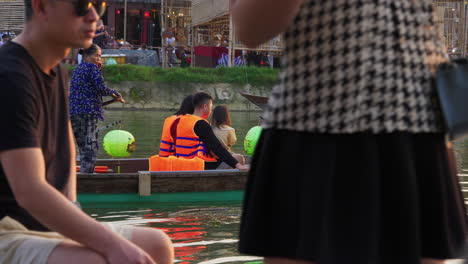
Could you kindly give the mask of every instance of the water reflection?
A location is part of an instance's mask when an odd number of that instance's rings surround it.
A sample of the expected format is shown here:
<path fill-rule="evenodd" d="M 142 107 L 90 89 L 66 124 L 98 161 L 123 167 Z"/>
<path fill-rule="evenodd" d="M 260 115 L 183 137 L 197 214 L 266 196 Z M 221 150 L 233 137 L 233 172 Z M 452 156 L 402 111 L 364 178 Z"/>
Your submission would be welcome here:
<path fill-rule="evenodd" d="M 241 255 L 237 252 L 237 241 L 241 209 L 240 204 L 212 204 L 201 203 L 187 205 L 181 204 L 161 205 L 163 206 L 152 208 L 138 208 L 138 204 L 134 205 L 135 210 L 96 208 L 87 208 L 85 211 L 99 221 L 112 222 L 119 224 L 152 227 L 163 230 L 170 237 L 174 244 L 175 249 L 176 263 L 183 264 L 206 263 L 204 264 L 231 263 L 245 263 L 253 261 L 257 261 L 261 258 Z"/>

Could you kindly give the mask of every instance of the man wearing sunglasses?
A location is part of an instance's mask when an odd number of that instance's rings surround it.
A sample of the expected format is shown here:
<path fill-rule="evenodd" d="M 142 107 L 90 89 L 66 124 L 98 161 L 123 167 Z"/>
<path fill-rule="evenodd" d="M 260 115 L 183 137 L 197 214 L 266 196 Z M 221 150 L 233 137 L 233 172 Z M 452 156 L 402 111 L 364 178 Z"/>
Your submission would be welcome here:
<path fill-rule="evenodd" d="M 16 38 L 0 47 L 0 91 L 3 101 L 0 107 L 0 182 L 0 263 L 4 264 L 105 263 L 115 264 L 142 263 L 168 264 L 173 262 L 173 249 L 170 241 L 164 233 L 154 229 L 107 225 L 98 222 L 85 214 L 75 204 L 76 196 L 75 149 L 68 114 L 68 87 L 66 70 L 59 63 L 67 54 L 70 48 L 85 48 L 91 45 L 98 19 L 105 9 L 105 2 L 84 0 L 25 0 L 26 14 L 27 19 L 23 32 Z"/>

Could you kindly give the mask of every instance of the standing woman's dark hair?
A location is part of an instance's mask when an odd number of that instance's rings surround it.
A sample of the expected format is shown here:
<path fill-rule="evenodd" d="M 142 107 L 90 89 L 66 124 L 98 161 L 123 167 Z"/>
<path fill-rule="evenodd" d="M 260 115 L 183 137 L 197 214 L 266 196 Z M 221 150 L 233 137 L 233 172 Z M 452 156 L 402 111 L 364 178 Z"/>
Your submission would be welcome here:
<path fill-rule="evenodd" d="M 219 105 L 214 108 L 211 119 L 211 125 L 220 128 L 221 125 L 224 125 L 231 126 L 232 124 L 228 107 L 225 105 Z"/>
<path fill-rule="evenodd" d="M 87 57 L 94 55 L 99 49 L 100 51 L 100 47 L 98 45 L 94 44 L 92 44 L 89 48 L 85 49 L 83 49 L 81 54 L 82 54 L 84 58 Z"/>
<path fill-rule="evenodd" d="M 177 115 L 182 115 L 189 114 L 193 114 L 194 110 L 193 101 L 193 95 L 188 95 L 190 96 L 185 97 L 181 104 L 179 110 L 174 114 Z"/>

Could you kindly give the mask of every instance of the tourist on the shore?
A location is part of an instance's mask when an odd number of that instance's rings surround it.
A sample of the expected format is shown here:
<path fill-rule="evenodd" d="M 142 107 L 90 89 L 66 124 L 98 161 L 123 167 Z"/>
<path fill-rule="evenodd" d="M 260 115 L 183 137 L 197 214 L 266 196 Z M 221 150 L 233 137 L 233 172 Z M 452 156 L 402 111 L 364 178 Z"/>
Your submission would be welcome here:
<path fill-rule="evenodd" d="M 231 148 L 232 146 L 236 144 L 237 140 L 235 129 L 231 127 L 232 123 L 229 108 L 225 105 L 217 105 L 213 110 L 211 118 L 211 125 L 213 132 L 218 139 L 222 144 L 225 149 L 241 164 L 245 164 L 245 159 L 242 155 L 234 153 Z"/>
<path fill-rule="evenodd" d="M 193 95 L 193 101 L 194 111 L 193 115 L 188 114 L 180 117 L 176 130 L 176 156 L 182 158 L 189 158 L 199 157 L 205 161 L 205 170 L 216 169 L 221 165 L 222 161 L 233 168 L 244 170 L 247 170 L 249 167 L 238 162 L 223 146 L 214 134 L 209 123 L 206 119 L 211 115 L 213 98 L 208 94 L 204 92 L 200 92 Z M 214 157 L 215 154 L 217 158 Z"/>
<path fill-rule="evenodd" d="M 104 120 L 103 111 L 103 96 L 110 96 L 114 97 L 114 101 L 123 103 L 125 102 L 121 95 L 113 89 L 109 88 L 105 85 L 101 70 L 102 63 L 101 60 L 101 50 L 96 44 L 92 44 L 89 48 L 83 50 L 83 59 L 73 72 L 71 81 L 70 92 L 70 113 L 72 126 L 80 156 L 80 172 L 87 173 L 93 173 L 98 152 L 98 127 L 97 129 L 98 120 Z"/>
<path fill-rule="evenodd" d="M 3 100 L 0 106 L 0 121 L 3 125 L 1 130 L 0 149 L 0 264 L 54 264 L 58 263 L 129 264 L 168 264 L 173 263 L 173 248 L 167 234 L 154 228 L 145 228 L 97 222 L 77 207 L 75 160 L 75 150 L 68 110 L 68 81 L 66 68 L 59 64 L 71 48 L 85 48 L 90 46 L 99 15 L 105 11 L 104 6 L 91 2 L 78 5 L 69 1 L 25 0 L 26 21 L 22 33 L 15 39 L 3 45 L 0 49 L 0 88 Z"/>
<path fill-rule="evenodd" d="M 176 131 L 177 125 L 179 121 L 180 116 L 188 114 L 193 114 L 194 110 L 193 101 L 193 95 L 188 95 L 190 96 L 185 97 L 180 106 L 178 111 L 173 115 L 168 117 L 164 120 L 161 137 L 159 149 L 159 156 L 162 157 L 175 156 L 175 145 Z"/>
<path fill-rule="evenodd" d="M 166 35 L 167 35 L 166 39 L 165 40 L 167 46 L 166 47 L 167 56 L 168 60 L 168 64 L 170 67 L 174 66 L 177 62 L 176 49 L 175 45 L 176 41 L 176 39 L 171 31 L 168 31 Z"/>
<path fill-rule="evenodd" d="M 95 35 L 93 39 L 93 43 L 99 46 L 101 49 L 106 48 L 106 39 L 108 35 L 108 33 L 104 24 L 102 20 L 99 20 L 97 24 Z"/>
<path fill-rule="evenodd" d="M 467 237 L 467 218 L 464 202 L 459 187 L 453 151 L 447 143 L 432 81 L 437 64 L 444 60 L 443 45 L 439 39 L 433 19 L 433 1 L 381 0 L 376 1 L 354 0 L 293 0 L 287 1 L 255 0 L 231 0 L 231 12 L 238 39 L 251 49 L 280 34 L 284 37 L 284 47 L 279 84 L 273 88 L 263 119 L 263 131 L 254 156 L 247 185 L 240 231 L 239 249 L 242 254 L 265 256 L 265 263 L 370 264 L 442 264 L 444 259 L 456 258 Z"/>

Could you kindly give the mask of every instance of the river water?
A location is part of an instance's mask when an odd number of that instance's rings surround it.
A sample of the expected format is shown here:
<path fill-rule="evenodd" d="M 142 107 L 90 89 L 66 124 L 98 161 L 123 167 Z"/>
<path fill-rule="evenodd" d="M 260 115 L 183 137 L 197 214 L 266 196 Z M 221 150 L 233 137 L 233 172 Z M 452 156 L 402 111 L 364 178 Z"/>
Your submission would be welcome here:
<path fill-rule="evenodd" d="M 100 221 L 106 221 L 161 229 L 169 235 L 175 246 L 176 258 L 175 263 L 184 264 L 216 264 L 225 263 L 256 264 L 263 263 L 260 257 L 240 255 L 237 251 L 237 243 L 241 209 L 241 202 L 217 202 L 199 203 L 146 203 L 92 204 L 86 204 L 84 210 L 90 215 Z M 106 121 L 99 125 L 103 126 L 121 119 L 121 124 L 100 132 L 100 143 L 107 132 L 114 129 L 121 129 L 129 131 L 135 137 L 137 144 L 136 151 L 128 158 L 136 158 L 147 157 L 157 154 L 163 120 L 173 112 L 161 111 L 147 111 L 114 110 L 106 112 Z M 231 115 L 233 126 L 236 130 L 238 141 L 233 148 L 234 152 L 244 154 L 243 145 L 243 139 L 250 128 L 258 124 L 260 112 L 233 112 Z M 459 170 L 468 169 L 468 140 L 455 143 Z M 99 158 L 112 158 L 101 148 L 99 154 Z M 459 262 L 449 262 L 454 264 Z"/>
<path fill-rule="evenodd" d="M 262 263 L 258 257 L 244 256 L 237 252 L 237 241 L 240 218 L 241 204 L 229 202 L 225 203 L 212 202 L 187 204 L 179 203 L 150 203 L 86 204 L 84 210 L 90 215 L 100 221 L 106 221 L 160 229 L 166 232 L 174 243 L 176 255 L 176 263 L 183 264 L 196 264 L 241 263 L 245 264 Z M 113 158 L 104 151 L 102 146 L 103 138 L 106 133 L 114 129 L 121 129 L 129 132 L 136 138 L 136 150 L 127 158 L 141 158 L 153 156 L 158 152 L 162 126 L 165 118 L 173 114 L 173 111 L 133 110 L 112 110 L 105 113 L 106 122 L 100 122 L 99 127 L 121 120 L 120 124 L 100 131 L 99 137 L 100 147 L 98 158 Z M 257 125 L 261 112 L 231 112 L 232 125 L 236 130 L 238 142 L 232 148 L 235 153 L 245 154 L 243 147 L 243 139 L 250 128 Z"/>

